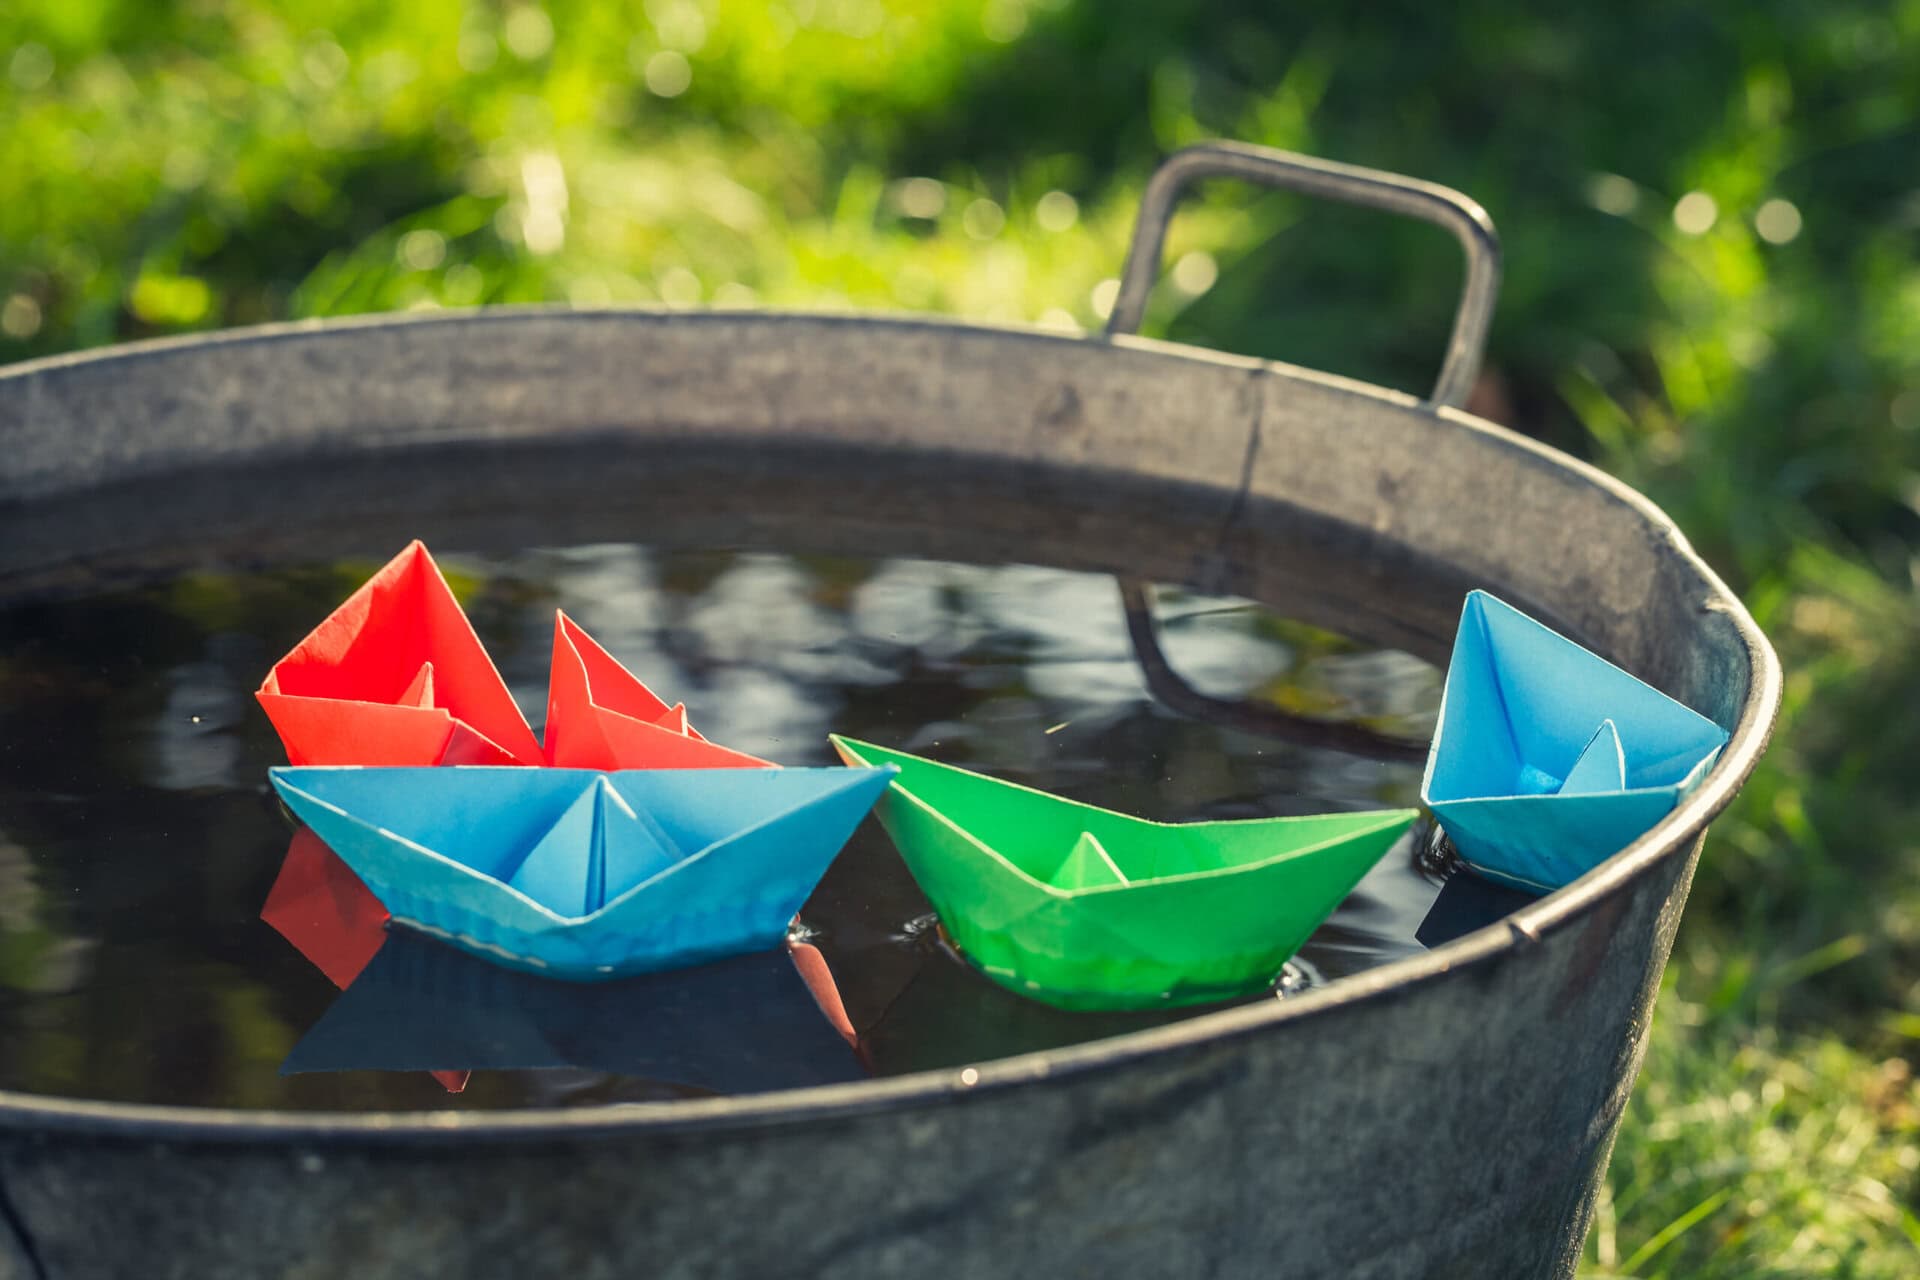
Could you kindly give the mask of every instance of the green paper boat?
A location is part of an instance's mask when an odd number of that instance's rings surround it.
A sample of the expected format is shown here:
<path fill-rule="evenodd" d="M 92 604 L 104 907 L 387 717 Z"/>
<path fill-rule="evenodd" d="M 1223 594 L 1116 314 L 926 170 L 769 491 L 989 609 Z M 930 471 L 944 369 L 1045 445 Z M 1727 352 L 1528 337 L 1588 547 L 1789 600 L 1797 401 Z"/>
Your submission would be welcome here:
<path fill-rule="evenodd" d="M 1215 1001 L 1260 991 L 1407 829 L 1417 814 L 1409 809 L 1316 816 L 1166 824 L 1130 817 L 905 753 L 833 735 L 832 742 L 848 765 L 896 764 L 901 771 L 879 803 L 877 814 L 956 945 L 993 980 L 1024 995 L 1067 1009 L 1127 1009 Z"/>

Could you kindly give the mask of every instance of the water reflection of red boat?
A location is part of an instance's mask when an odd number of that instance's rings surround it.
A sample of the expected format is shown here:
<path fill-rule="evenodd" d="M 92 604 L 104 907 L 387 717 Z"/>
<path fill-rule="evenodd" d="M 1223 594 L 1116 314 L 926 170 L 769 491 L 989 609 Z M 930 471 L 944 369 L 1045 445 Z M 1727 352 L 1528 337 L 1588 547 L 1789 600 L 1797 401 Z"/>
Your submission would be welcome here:
<path fill-rule="evenodd" d="M 344 863 L 312 831 L 303 827 L 295 833 L 279 874 L 261 911 L 261 918 L 284 937 L 343 991 L 358 977 L 386 941 L 388 912 Z M 429 1073 L 451 1093 L 464 1091 L 471 1073 L 463 1070 L 436 1070 Z"/>

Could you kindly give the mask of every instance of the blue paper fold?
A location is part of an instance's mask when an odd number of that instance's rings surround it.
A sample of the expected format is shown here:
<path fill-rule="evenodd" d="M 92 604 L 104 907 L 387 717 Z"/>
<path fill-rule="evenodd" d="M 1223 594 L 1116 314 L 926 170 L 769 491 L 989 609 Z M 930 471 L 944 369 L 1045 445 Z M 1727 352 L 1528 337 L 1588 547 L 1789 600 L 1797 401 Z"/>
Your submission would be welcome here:
<path fill-rule="evenodd" d="M 1572 881 L 1643 834 L 1676 806 L 1707 772 L 1729 736 L 1719 726 L 1489 594 L 1476 590 L 1467 596 L 1449 667 L 1440 718 L 1423 778 L 1422 795 L 1465 862 L 1482 875 L 1534 891 L 1550 891 Z"/>
<path fill-rule="evenodd" d="M 846 840 L 898 771 L 858 768 L 637 770 L 606 774 L 585 770 L 502 767 L 364 768 L 345 767 L 274 768 L 271 780 L 290 807 L 364 882 L 399 924 L 418 929 L 492 961 L 554 977 L 584 981 L 686 966 L 781 944 L 791 920 Z"/>

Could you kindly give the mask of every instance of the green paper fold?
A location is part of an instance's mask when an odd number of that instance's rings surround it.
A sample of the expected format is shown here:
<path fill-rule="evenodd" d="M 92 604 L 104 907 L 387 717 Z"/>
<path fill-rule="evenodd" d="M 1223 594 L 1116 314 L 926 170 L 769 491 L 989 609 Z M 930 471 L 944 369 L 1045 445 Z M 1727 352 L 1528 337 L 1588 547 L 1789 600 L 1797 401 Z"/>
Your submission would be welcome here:
<path fill-rule="evenodd" d="M 1124 815 L 894 750 L 833 735 L 834 746 L 849 765 L 897 764 L 901 772 L 878 804 L 877 814 L 956 945 L 988 976 L 1012 990 L 1066 1009 L 1121 1009 L 1199 1003 L 1246 995 L 1268 986 L 1287 961 L 1409 827 L 1418 811 L 1409 809 L 1166 825 Z"/>

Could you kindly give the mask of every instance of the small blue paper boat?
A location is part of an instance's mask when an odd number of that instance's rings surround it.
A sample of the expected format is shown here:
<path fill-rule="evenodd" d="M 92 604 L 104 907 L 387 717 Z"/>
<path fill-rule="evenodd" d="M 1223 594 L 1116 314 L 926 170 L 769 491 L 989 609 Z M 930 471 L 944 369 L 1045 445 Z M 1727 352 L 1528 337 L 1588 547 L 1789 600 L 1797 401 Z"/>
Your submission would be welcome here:
<path fill-rule="evenodd" d="M 1719 726 L 1491 595 L 1476 590 L 1467 596 L 1449 667 L 1440 718 L 1423 778 L 1422 795 L 1466 864 L 1488 878 L 1541 893 L 1566 885 L 1643 834 L 1674 808 L 1708 771 L 1729 736 Z"/>
<path fill-rule="evenodd" d="M 641 770 L 616 772 L 514 767 L 359 768 L 350 767 L 276 767 L 271 779 L 289 806 L 365 883 L 395 920 L 497 963 L 559 978 L 586 981 L 687 966 L 780 945 L 793 917 L 897 770 L 846 768 Z"/>

